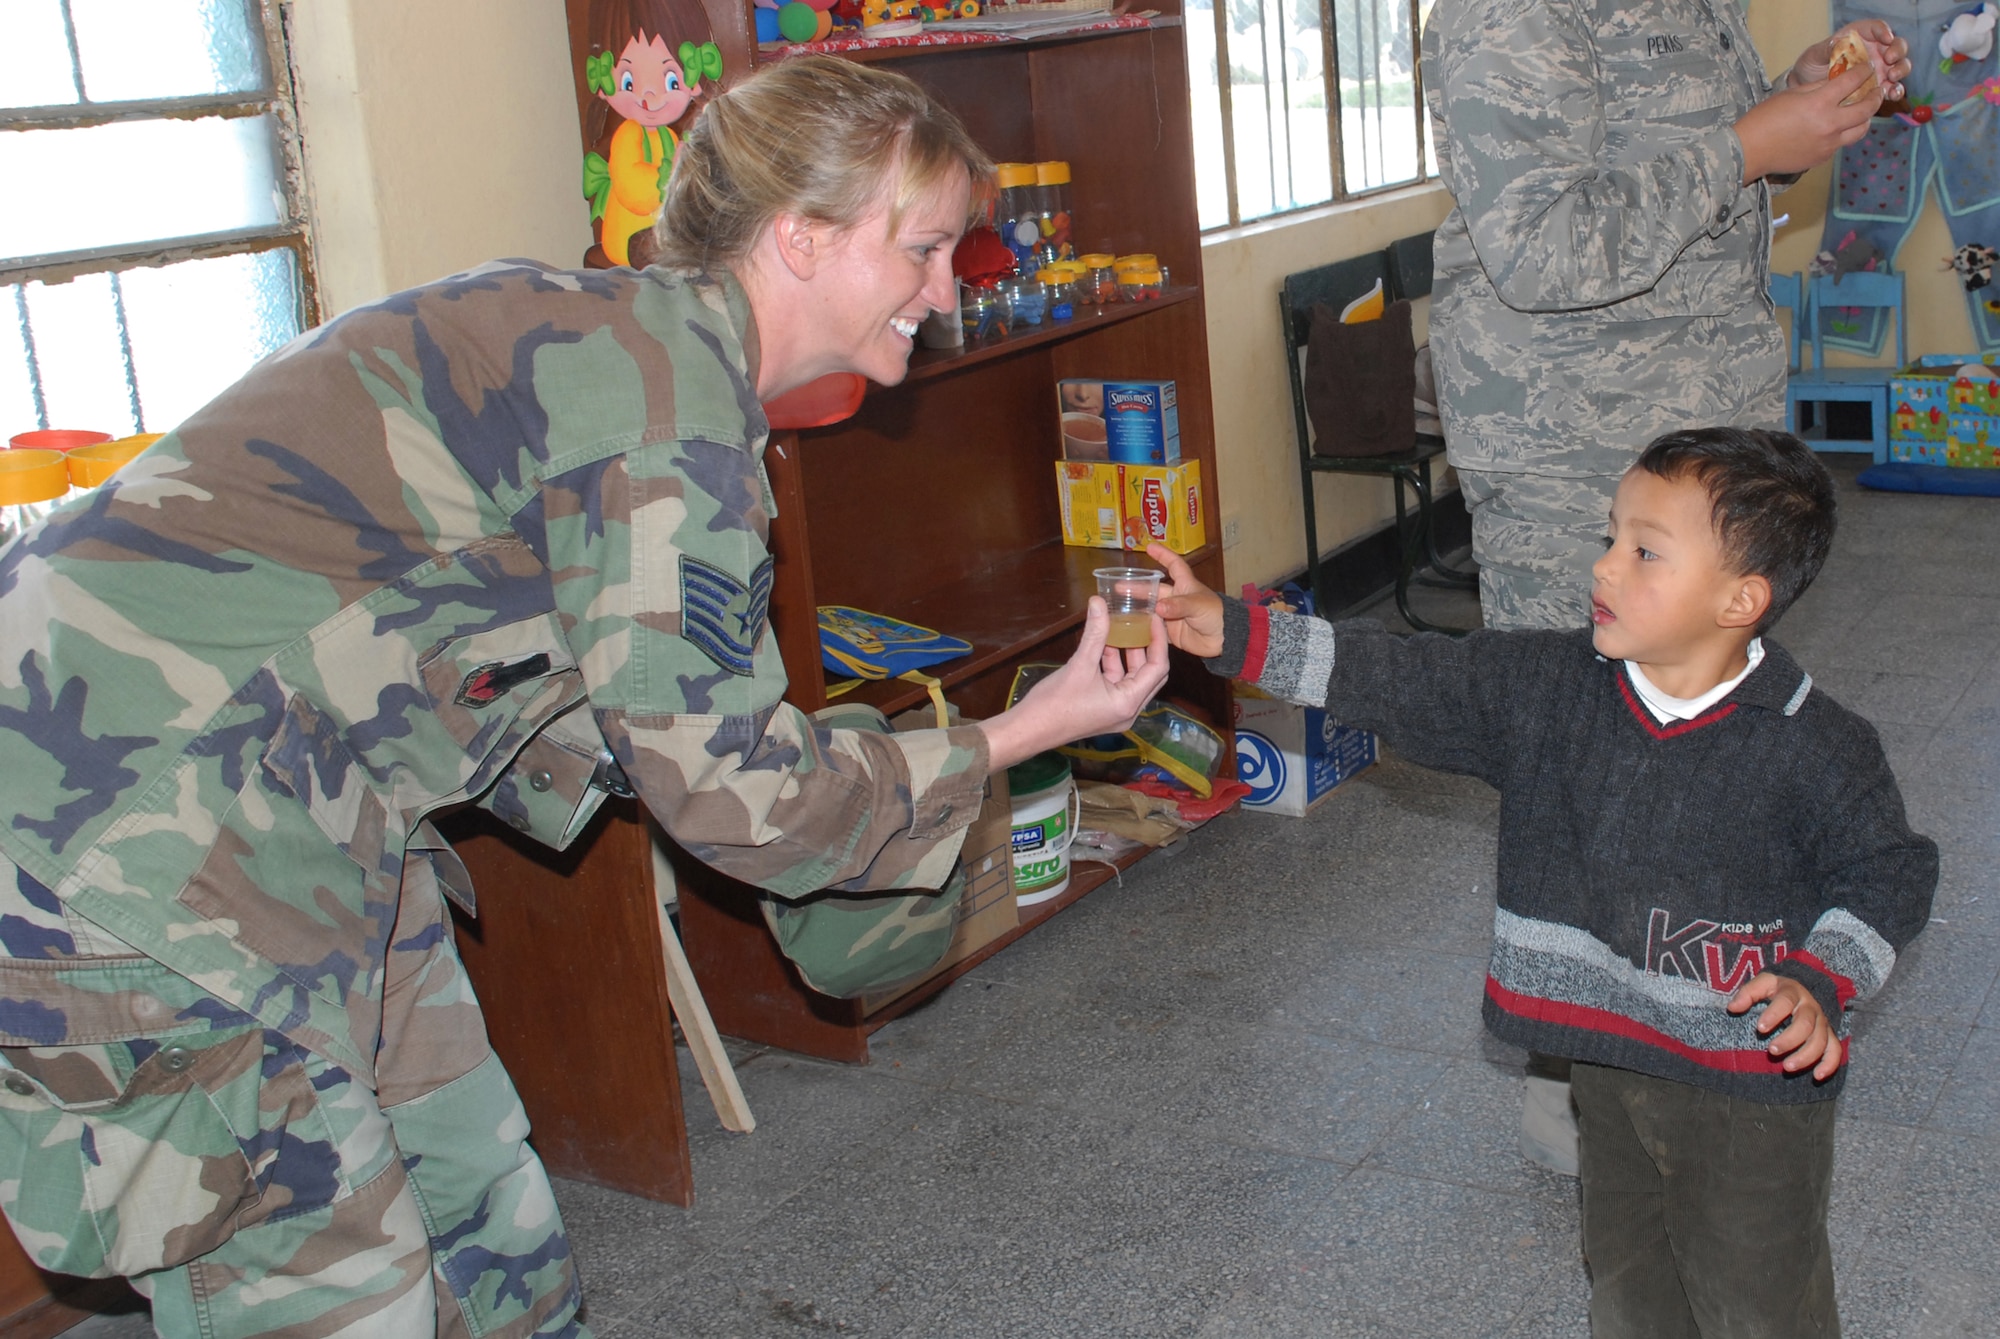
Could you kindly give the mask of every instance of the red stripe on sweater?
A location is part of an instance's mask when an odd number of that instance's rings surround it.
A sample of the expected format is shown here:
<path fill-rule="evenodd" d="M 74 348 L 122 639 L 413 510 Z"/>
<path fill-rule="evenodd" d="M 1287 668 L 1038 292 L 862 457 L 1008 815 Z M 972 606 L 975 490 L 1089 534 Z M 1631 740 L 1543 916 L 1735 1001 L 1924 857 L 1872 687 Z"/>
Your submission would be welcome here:
<path fill-rule="evenodd" d="M 1244 662 L 1239 678 L 1247 683 L 1254 683 L 1261 677 L 1269 643 L 1269 610 L 1264 605 L 1248 605 L 1249 629 Z"/>
<path fill-rule="evenodd" d="M 1801 950 L 1789 953 L 1786 960 L 1802 962 L 1829 978 L 1835 985 L 1838 1006 L 1844 1011 L 1857 992 L 1852 980 L 1833 970 L 1815 955 L 1805 951 Z"/>
<path fill-rule="evenodd" d="M 1630 685 L 1627 672 L 1622 663 L 1616 666 L 1616 679 L 1626 704 L 1634 716 L 1655 739 L 1669 739 L 1721 720 L 1733 712 L 1737 704 L 1733 702 L 1722 703 L 1692 719 L 1681 721 L 1670 727 L 1663 727 L 1637 697 Z"/>
<path fill-rule="evenodd" d="M 1709 1069 L 1736 1073 L 1782 1075 L 1778 1060 L 1762 1049 L 1723 1051 L 1703 1051 L 1625 1016 L 1605 1010 L 1535 997 L 1508 990 L 1489 975 L 1486 986 L 1487 996 L 1505 1012 L 1530 1021 L 1547 1022 L 1636 1041 L 1666 1051 Z"/>

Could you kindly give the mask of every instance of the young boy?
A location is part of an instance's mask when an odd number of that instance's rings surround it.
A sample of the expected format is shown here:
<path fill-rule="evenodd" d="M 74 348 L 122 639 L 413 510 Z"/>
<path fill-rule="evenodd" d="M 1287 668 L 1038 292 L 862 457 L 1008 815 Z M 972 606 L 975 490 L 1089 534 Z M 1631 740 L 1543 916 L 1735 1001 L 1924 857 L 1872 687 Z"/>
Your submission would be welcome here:
<path fill-rule="evenodd" d="M 1830 700 L 1765 633 L 1817 575 L 1834 533 L 1833 483 L 1805 443 L 1785 433 L 1718 428 L 1664 435 L 1649 446 L 1616 490 L 1604 556 L 1595 563 L 1591 629 L 1398 638 L 1370 621 L 1329 623 L 1251 608 L 1211 593 L 1165 548 L 1148 550 L 1173 579 L 1161 611 L 1173 641 L 1221 672 L 1377 732 L 1414 762 L 1482 777 L 1501 790 L 1496 931 L 1483 1011 L 1489 1030 L 1514 1046 L 1571 1059 L 1580 1126 L 1584 1248 L 1593 1281 L 1591 1317 L 1595 1339 L 1642 1335 L 1838 1335 L 1826 1223 L 1836 1098 L 1844 1078 L 1846 1008 L 1881 987 L 1898 953 L 1926 923 L 1938 872 L 1936 845 L 1908 829 L 1900 794 L 1872 726 Z"/>

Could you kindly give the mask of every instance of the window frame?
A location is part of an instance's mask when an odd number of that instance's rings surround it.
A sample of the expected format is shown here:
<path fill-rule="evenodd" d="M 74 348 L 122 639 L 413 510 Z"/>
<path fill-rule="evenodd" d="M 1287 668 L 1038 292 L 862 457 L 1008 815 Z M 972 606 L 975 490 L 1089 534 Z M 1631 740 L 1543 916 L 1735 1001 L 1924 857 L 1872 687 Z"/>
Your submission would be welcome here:
<path fill-rule="evenodd" d="M 0 260 L 0 288 L 14 288 L 14 310 L 0 311 L 0 319 L 22 319 L 38 416 L 44 419 L 41 375 L 23 310 L 27 283 L 58 284 L 87 275 L 110 275 L 129 386 L 135 375 L 118 274 L 135 269 L 161 267 L 188 260 L 286 250 L 294 253 L 296 319 L 301 332 L 318 325 L 321 313 L 290 52 L 291 0 L 239 0 L 261 34 L 261 86 L 235 93 L 98 102 L 84 96 L 72 103 L 0 108 L 0 133 L 83 128 L 131 120 L 271 117 L 276 127 L 284 218 L 274 224 Z M 59 0 L 75 88 L 86 90 L 70 0 Z"/>
<path fill-rule="evenodd" d="M 1259 224 L 1326 207 L 1426 185 L 1438 179 L 1426 145 L 1427 114 L 1421 56 L 1422 0 L 1388 0 L 1381 7 L 1385 12 L 1391 3 L 1407 7 L 1410 23 L 1412 87 L 1412 116 L 1415 121 L 1416 174 L 1408 179 L 1355 190 L 1348 189 L 1342 121 L 1340 53 L 1334 0 L 1318 0 L 1322 46 L 1322 72 L 1332 193 L 1328 199 L 1243 218 L 1239 202 L 1229 54 L 1228 0 L 1213 0 L 1211 8 L 1215 44 L 1217 90 L 1221 124 L 1221 144 L 1228 219 L 1203 230 L 1208 236 L 1252 224 Z M 1261 15 L 1285 0 L 1259 0 Z M 1280 86 L 1290 87 L 1289 73 L 1280 69 Z"/>

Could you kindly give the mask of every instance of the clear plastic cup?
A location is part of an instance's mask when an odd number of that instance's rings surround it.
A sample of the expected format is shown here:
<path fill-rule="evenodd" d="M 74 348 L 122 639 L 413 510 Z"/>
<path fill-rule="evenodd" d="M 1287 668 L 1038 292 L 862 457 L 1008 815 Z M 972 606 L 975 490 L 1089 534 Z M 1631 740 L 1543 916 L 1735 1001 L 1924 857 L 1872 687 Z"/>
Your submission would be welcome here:
<path fill-rule="evenodd" d="M 1095 569 L 1098 594 L 1104 599 L 1110 614 L 1110 629 L 1107 639 L 1107 647 L 1134 649 L 1147 647 L 1151 640 L 1151 620 L 1155 611 L 1163 573 L 1157 570 L 1128 567 Z"/>

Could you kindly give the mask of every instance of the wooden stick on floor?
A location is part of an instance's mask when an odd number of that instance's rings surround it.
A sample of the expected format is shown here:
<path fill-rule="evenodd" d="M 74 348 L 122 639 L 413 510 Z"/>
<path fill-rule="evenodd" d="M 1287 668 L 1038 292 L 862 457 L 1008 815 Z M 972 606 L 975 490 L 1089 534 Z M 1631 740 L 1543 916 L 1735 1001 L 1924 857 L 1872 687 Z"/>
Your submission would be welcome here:
<path fill-rule="evenodd" d="M 663 850 L 657 832 L 652 843 L 654 889 L 670 1002 L 720 1121 L 729 1130 L 747 1134 L 755 1129 L 755 1121 L 710 1015 L 667 909 L 668 896 L 676 887 L 673 872 Z"/>

